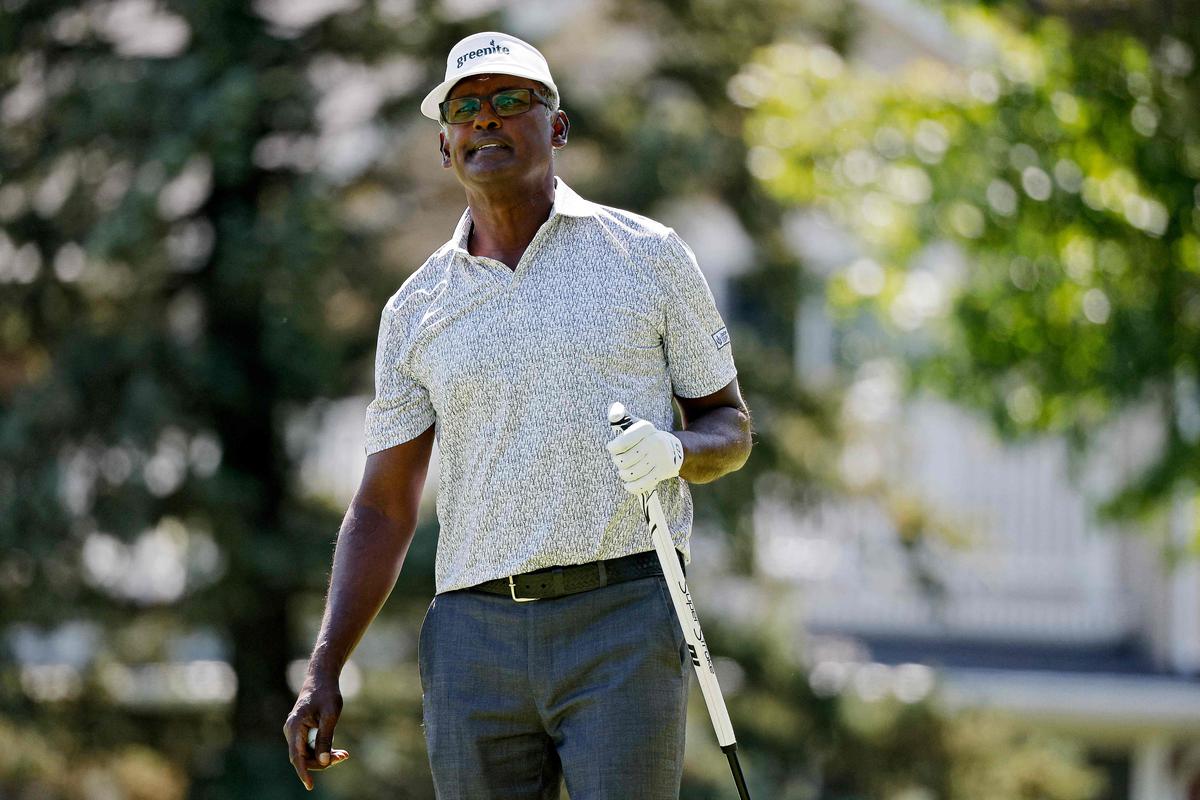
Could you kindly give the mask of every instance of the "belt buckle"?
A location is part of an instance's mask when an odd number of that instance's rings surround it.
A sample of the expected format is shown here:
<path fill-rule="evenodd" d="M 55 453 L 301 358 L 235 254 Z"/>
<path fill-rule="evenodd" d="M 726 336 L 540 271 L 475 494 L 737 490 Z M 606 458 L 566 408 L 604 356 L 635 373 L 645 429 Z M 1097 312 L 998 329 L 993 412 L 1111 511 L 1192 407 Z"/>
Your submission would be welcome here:
<path fill-rule="evenodd" d="M 531 602 L 538 600 L 539 598 L 534 597 L 528 598 L 520 598 L 516 596 L 515 589 L 514 576 L 510 575 L 508 578 L 508 584 L 510 589 L 510 593 L 513 600 L 518 603 Z"/>

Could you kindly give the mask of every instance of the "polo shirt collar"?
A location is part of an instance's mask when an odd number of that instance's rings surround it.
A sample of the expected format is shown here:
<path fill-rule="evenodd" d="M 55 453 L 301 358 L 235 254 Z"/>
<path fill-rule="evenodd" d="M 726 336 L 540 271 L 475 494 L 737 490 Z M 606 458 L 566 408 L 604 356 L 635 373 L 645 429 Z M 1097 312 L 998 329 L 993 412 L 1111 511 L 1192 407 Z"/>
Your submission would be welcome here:
<path fill-rule="evenodd" d="M 548 222 L 558 215 L 579 218 L 596 215 L 600 206 L 581 197 L 560 178 L 555 176 L 555 195 Z M 469 206 L 463 213 L 456 227 L 453 237 L 448 243 L 454 249 L 466 251 L 471 224 L 470 210 Z"/>
<path fill-rule="evenodd" d="M 561 178 L 555 177 L 555 198 L 551 215 L 558 214 L 574 217 L 585 217 L 595 215 L 599 209 L 597 205 L 583 198 L 573 191 Z"/>

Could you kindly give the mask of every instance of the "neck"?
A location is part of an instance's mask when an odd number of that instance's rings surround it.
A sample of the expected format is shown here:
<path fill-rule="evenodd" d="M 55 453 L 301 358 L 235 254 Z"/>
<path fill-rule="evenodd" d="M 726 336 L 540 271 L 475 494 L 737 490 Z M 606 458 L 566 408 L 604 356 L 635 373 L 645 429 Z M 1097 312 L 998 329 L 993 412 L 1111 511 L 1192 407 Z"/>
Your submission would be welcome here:
<path fill-rule="evenodd" d="M 554 174 L 550 172 L 536 183 L 466 189 L 472 224 L 468 250 L 473 253 L 495 251 L 504 252 L 523 251 L 550 214 L 554 197 Z"/>

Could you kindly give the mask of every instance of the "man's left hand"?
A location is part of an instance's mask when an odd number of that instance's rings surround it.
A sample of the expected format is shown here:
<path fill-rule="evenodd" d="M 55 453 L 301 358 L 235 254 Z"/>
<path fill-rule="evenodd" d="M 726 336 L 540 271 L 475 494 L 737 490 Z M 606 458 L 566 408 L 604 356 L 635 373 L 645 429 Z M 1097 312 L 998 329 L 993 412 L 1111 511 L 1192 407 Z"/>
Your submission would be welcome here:
<path fill-rule="evenodd" d="M 678 476 L 684 459 L 684 453 L 681 441 L 670 432 L 658 430 L 651 422 L 638 420 L 607 445 L 625 489 L 633 495 L 652 491 L 658 482 Z"/>

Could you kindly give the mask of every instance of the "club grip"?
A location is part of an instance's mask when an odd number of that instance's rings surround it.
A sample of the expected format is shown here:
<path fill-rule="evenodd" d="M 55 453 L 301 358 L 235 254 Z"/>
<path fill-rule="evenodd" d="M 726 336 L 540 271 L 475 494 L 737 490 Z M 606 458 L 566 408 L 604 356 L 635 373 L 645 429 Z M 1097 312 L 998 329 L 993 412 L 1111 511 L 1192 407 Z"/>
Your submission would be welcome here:
<path fill-rule="evenodd" d="M 608 413 L 608 421 L 613 433 L 617 434 L 627 429 L 632 425 L 634 421 L 627 411 L 623 404 L 619 402 L 613 402 L 609 408 Z"/>

